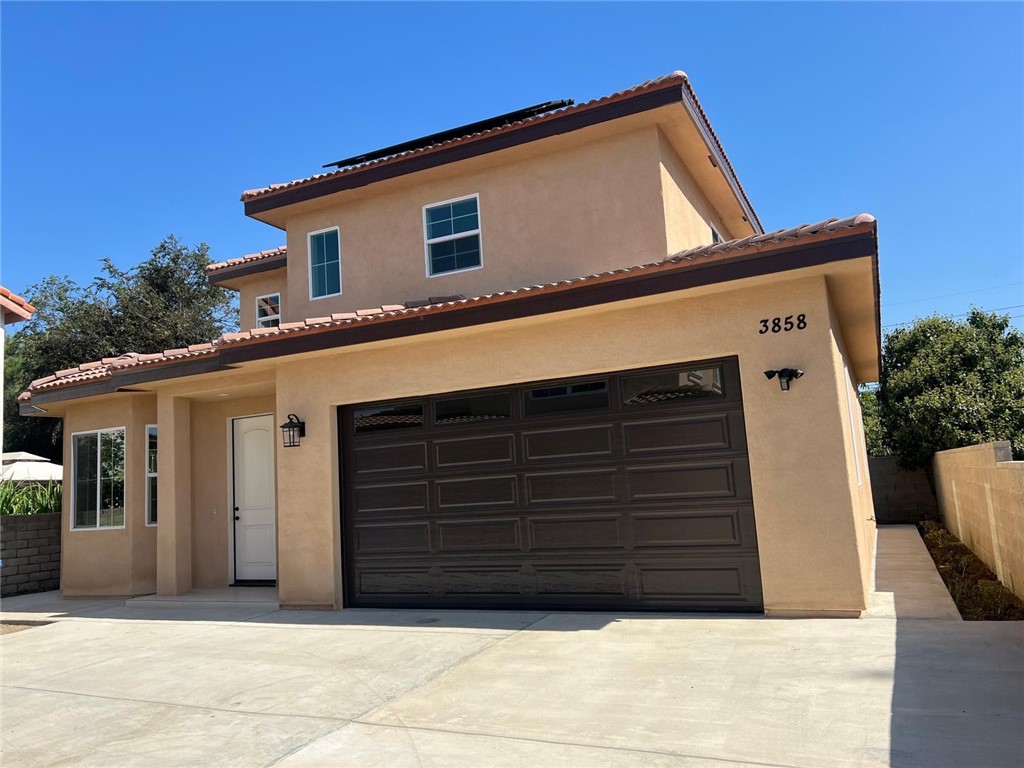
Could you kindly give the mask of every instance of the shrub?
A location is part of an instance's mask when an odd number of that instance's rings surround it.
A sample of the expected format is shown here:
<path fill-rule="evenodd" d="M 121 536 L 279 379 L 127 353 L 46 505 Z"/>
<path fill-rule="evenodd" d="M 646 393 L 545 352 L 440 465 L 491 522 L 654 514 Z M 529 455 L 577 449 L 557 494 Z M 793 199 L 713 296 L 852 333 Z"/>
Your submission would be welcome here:
<path fill-rule="evenodd" d="M 22 515 L 39 514 L 60 512 L 62 505 L 62 487 L 60 483 L 43 484 L 20 484 L 9 482 L 0 482 L 0 515 Z"/>

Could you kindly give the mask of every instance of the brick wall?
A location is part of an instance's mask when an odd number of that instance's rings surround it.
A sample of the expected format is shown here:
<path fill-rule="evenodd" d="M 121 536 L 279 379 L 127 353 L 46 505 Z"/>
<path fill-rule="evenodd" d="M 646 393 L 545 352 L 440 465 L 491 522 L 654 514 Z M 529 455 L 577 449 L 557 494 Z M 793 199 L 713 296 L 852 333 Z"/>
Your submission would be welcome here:
<path fill-rule="evenodd" d="M 7 596 L 58 589 L 60 574 L 61 513 L 32 515 L 0 515 L 0 596 Z"/>
<path fill-rule="evenodd" d="M 915 523 L 919 521 L 926 515 L 937 515 L 937 502 L 927 476 L 924 470 L 907 471 L 899 468 L 894 457 L 869 457 L 869 469 L 876 521 L 880 524 Z"/>
<path fill-rule="evenodd" d="M 1010 444 L 1006 440 L 984 444 L 936 453 L 933 460 L 940 506 L 946 527 L 993 570 L 1001 582 L 1024 600 L 1024 461 L 1013 461 Z"/>

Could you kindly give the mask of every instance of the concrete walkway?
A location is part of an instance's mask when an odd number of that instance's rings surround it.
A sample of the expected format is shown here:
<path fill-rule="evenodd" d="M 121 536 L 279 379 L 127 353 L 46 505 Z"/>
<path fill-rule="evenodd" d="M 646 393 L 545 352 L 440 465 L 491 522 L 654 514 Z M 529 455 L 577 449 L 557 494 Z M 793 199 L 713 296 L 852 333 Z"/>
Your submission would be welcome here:
<path fill-rule="evenodd" d="M 947 620 L 961 620 L 960 615 L 927 550 L 916 527 L 912 525 L 893 525 L 878 527 L 875 572 L 875 586 L 865 618 L 931 619 Z"/>
<path fill-rule="evenodd" d="M 709 615 L 350 610 L 334 613 L 263 611 L 246 603 L 220 608 L 125 606 L 123 601 L 63 601 L 51 594 L 3 600 L 4 619 L 47 618 L 55 622 L 2 637 L 3 766 L 169 766 L 386 767 L 639 766 L 977 768 L 1016 768 L 1024 751 L 1024 624 L 905 618 L 903 607 L 925 613 L 913 593 L 921 578 L 913 550 L 898 557 L 907 529 L 881 529 L 878 588 L 870 620 L 791 620 Z"/>

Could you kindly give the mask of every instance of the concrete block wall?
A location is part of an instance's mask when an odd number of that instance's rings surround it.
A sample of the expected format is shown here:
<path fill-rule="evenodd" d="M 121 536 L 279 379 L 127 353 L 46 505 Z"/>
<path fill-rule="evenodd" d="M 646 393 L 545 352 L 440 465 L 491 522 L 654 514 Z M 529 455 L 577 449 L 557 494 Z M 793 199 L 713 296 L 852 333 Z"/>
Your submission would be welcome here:
<path fill-rule="evenodd" d="M 933 461 L 939 505 L 946 527 L 990 567 L 1004 585 L 1024 600 L 1024 461 L 1013 461 L 1009 442 L 1003 441 L 990 443 L 936 453 Z"/>
<path fill-rule="evenodd" d="M 7 515 L 0 517 L 0 595 L 6 596 L 59 589 L 60 581 L 61 513 L 33 515 Z"/>
<path fill-rule="evenodd" d="M 868 463 L 876 521 L 880 524 L 905 524 L 918 522 L 926 516 L 937 514 L 937 500 L 924 470 L 907 471 L 899 468 L 894 457 L 870 457 Z"/>

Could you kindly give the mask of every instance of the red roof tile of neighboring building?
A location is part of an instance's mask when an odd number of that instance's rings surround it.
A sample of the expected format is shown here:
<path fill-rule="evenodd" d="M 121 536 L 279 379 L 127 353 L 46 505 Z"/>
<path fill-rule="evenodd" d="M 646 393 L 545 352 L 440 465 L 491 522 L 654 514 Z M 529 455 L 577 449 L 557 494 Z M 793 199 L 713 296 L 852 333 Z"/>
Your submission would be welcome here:
<path fill-rule="evenodd" d="M 314 185 L 321 182 L 388 164 L 407 158 L 436 152 L 460 145 L 487 139 L 496 135 L 510 133 L 531 125 L 561 119 L 675 84 L 683 87 L 694 105 L 703 125 L 724 161 L 728 172 L 746 207 L 753 215 L 754 221 L 749 222 L 758 230 L 763 229 L 726 153 L 694 91 L 686 74 L 679 70 L 610 95 L 490 129 L 400 153 L 304 178 L 244 191 L 240 199 L 246 202 L 274 195 L 287 190 Z"/>
<path fill-rule="evenodd" d="M 275 328 L 262 328 L 226 334 L 211 342 L 153 354 L 130 353 L 85 364 L 33 381 L 28 390 L 19 396 L 20 401 L 29 402 L 32 393 L 69 386 L 111 376 L 116 371 L 154 365 L 161 365 L 198 357 L 216 355 L 221 348 L 263 343 L 279 337 L 419 316 L 428 313 L 452 311 L 465 307 L 510 300 L 537 294 L 567 291 L 595 283 L 622 280 L 638 275 L 684 269 L 697 260 L 724 260 L 752 252 L 760 254 L 788 247 L 794 243 L 818 237 L 823 239 L 846 230 L 871 231 L 875 226 L 875 219 L 868 213 L 842 219 L 832 219 L 711 245 L 704 245 L 671 255 L 660 261 L 538 285 L 508 290 L 471 298 L 437 297 L 443 301 L 428 304 L 418 301 L 334 314 L 281 325 Z"/>
<path fill-rule="evenodd" d="M 30 304 L 23 298 L 15 294 L 5 287 L 0 286 L 0 310 L 2 310 L 3 320 L 4 325 L 29 319 L 35 311 L 35 307 Z"/>

